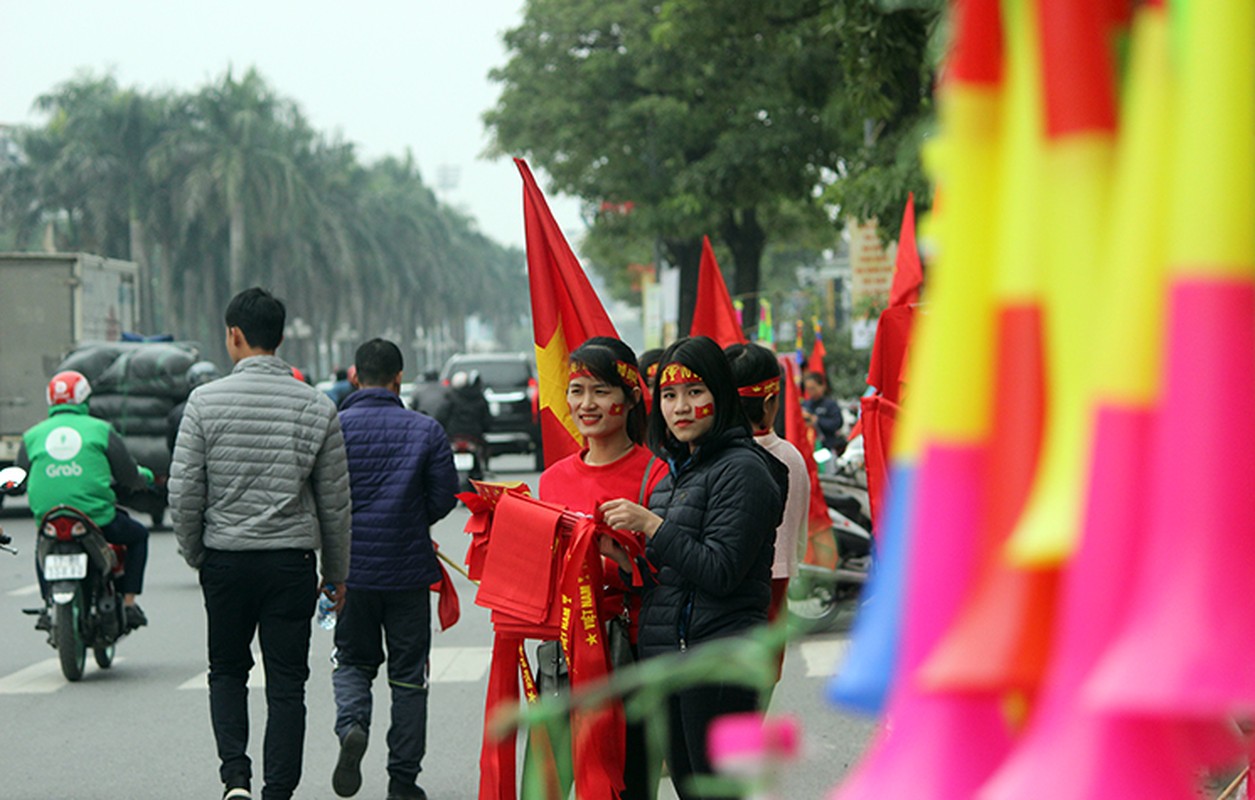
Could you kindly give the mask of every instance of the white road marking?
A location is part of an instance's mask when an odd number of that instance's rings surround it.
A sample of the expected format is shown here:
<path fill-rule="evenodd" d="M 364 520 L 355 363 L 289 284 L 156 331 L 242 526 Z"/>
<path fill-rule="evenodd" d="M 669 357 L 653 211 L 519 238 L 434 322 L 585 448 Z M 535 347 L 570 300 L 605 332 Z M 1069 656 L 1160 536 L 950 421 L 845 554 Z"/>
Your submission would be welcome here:
<path fill-rule="evenodd" d="M 436 647 L 431 650 L 429 683 L 478 683 L 486 680 L 490 669 L 492 648 L 488 646 L 468 646 L 464 647 Z M 51 658 L 36 663 L 0 678 L 0 694 L 34 694 L 55 692 L 68 683 L 61 674 L 58 659 Z M 791 652 L 802 657 L 805 678 L 827 677 L 834 674 L 849 645 L 847 639 L 835 640 L 810 640 L 790 647 Z M 265 689 L 264 670 L 259 653 L 253 653 L 256 664 L 250 673 L 249 688 Z M 176 689 L 206 691 L 208 687 L 208 671 L 204 671 L 178 685 Z M 118 657 L 115 664 L 124 660 Z"/>
<path fill-rule="evenodd" d="M 491 660 L 491 647 L 439 647 L 431 649 L 430 683 L 473 683 L 486 680 Z M 250 673 L 249 688 L 261 688 L 265 686 L 264 674 L 259 653 L 254 653 L 254 660 L 258 662 Z M 206 671 L 186 681 L 177 687 L 181 690 L 208 690 L 208 672 Z"/>
<path fill-rule="evenodd" d="M 38 582 L 30 585 L 11 590 L 5 593 L 7 596 L 16 597 L 32 595 L 39 593 L 39 587 Z"/>
<path fill-rule="evenodd" d="M 476 682 L 486 679 L 490 667 L 492 647 L 445 647 L 431 648 L 429 683 L 445 683 Z"/>
<path fill-rule="evenodd" d="M 64 687 L 69 683 L 62 674 L 58 658 L 51 658 L 39 662 L 0 678 L 0 694 L 44 694 L 54 692 Z M 86 670 L 97 669 L 89 657 Z M 114 658 L 115 666 L 125 660 L 121 658 Z"/>
<path fill-rule="evenodd" d="M 849 640 L 844 638 L 832 640 L 810 640 L 801 642 L 796 648 L 805 663 L 805 675 L 809 678 L 831 676 L 835 673 L 839 664 L 844 658 L 849 646 Z"/>

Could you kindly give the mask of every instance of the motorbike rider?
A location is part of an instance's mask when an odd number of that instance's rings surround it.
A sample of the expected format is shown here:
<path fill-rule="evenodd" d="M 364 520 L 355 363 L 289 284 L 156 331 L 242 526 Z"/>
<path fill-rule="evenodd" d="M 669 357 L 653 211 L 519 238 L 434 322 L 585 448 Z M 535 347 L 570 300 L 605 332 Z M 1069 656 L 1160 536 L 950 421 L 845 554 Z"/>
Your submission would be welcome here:
<path fill-rule="evenodd" d="M 451 378 L 448 402 L 435 417 L 444 429 L 451 442 L 461 437 L 473 441 L 481 454 L 470 477 L 481 481 L 483 466 L 489 458 L 483 434 L 490 428 L 492 419 L 490 408 L 484 392 L 482 379 L 477 370 L 455 372 Z"/>
<path fill-rule="evenodd" d="M 421 379 L 415 386 L 411 395 L 409 408 L 432 417 L 438 420 L 448 413 L 449 398 L 451 390 L 440 381 L 438 371 L 430 368 L 422 374 Z"/>
<path fill-rule="evenodd" d="M 135 599 L 142 591 L 149 531 L 117 506 L 113 484 L 138 492 L 152 484 L 153 472 L 135 463 L 121 438 L 107 421 L 89 416 L 87 402 L 92 390 L 87 378 L 77 371 L 64 371 L 53 376 L 46 390 L 50 416 L 25 432 L 16 463 L 28 472 L 26 492 L 33 517 L 38 520 L 56 505 L 69 505 L 85 513 L 101 530 L 108 542 L 127 546 L 126 569 L 117 586 L 124 597 L 126 625 L 129 631 L 147 624 L 147 618 Z M 35 628 L 50 629 L 50 620 L 46 607 Z M 41 588 L 45 588 L 40 564 L 36 561 Z"/>

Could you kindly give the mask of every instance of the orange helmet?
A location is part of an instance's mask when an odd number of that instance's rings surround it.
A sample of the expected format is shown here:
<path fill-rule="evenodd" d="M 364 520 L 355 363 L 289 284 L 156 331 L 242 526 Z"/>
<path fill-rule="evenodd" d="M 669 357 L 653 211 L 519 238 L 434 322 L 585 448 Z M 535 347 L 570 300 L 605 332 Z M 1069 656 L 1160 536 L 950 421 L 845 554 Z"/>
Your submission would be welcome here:
<path fill-rule="evenodd" d="M 50 381 L 47 388 L 46 399 L 50 406 L 66 404 L 81 404 L 87 402 L 91 392 L 91 387 L 87 378 L 77 371 L 69 370 L 57 373 Z"/>

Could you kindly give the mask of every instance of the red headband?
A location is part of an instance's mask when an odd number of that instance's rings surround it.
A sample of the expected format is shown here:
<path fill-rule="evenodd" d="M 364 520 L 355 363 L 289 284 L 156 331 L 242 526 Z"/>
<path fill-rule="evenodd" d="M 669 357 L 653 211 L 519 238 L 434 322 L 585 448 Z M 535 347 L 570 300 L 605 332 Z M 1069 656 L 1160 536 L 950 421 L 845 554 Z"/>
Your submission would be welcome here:
<path fill-rule="evenodd" d="M 635 386 L 639 387 L 641 383 L 641 377 L 637 368 L 626 362 L 619 360 L 615 360 L 616 368 L 619 374 L 629 386 Z"/>
<path fill-rule="evenodd" d="M 672 362 L 661 370 L 660 387 L 667 387 L 673 385 L 692 383 L 704 383 L 703 379 L 687 367 L 677 362 Z"/>
<path fill-rule="evenodd" d="M 629 363 L 617 359 L 615 363 L 617 373 L 629 386 L 638 387 L 641 382 L 639 371 Z M 571 360 L 569 367 L 568 381 L 577 378 L 596 378 L 586 365 L 582 362 Z"/>
<path fill-rule="evenodd" d="M 779 393 L 781 384 L 780 377 L 765 380 L 755 384 L 738 388 L 738 393 L 741 397 L 754 398 L 764 398 Z"/>

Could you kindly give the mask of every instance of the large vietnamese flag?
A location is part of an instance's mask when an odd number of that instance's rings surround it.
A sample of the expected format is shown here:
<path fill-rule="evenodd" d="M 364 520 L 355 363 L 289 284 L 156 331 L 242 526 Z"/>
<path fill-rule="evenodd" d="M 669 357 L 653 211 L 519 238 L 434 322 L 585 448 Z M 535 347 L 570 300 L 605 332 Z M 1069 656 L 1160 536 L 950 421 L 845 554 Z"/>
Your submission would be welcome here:
<path fill-rule="evenodd" d="M 570 352 L 592 336 L 619 336 L 556 222 L 526 162 L 520 158 L 514 158 L 524 182 L 524 216 L 528 270 L 539 388 L 539 413 L 546 467 L 583 448 L 583 441 L 570 415 L 565 398 Z"/>
<path fill-rule="evenodd" d="M 708 237 L 703 236 L 702 253 L 700 262 L 697 295 L 690 331 L 691 336 L 707 336 L 723 347 L 737 343 L 744 344 L 748 342 L 742 328 L 740 315 L 734 306 Z"/>

